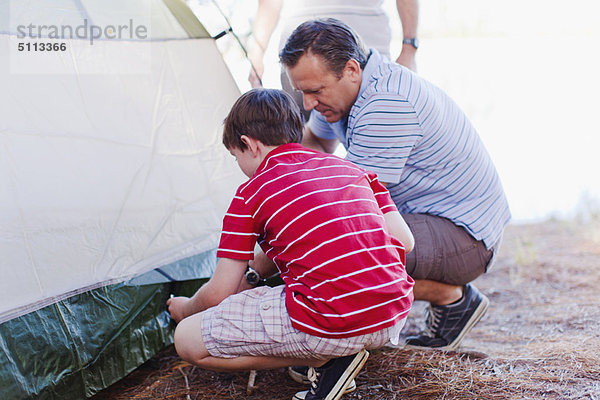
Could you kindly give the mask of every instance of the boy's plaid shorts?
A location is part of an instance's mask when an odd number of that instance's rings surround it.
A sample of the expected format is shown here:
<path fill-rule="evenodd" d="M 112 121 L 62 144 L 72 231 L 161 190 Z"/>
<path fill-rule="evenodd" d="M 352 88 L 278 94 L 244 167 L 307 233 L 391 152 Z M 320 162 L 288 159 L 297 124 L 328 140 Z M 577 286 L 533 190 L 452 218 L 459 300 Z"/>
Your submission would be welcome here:
<path fill-rule="evenodd" d="M 389 327 L 373 333 L 347 338 L 322 338 L 307 334 L 296 329 L 292 326 L 285 304 L 285 285 L 270 288 L 265 286 L 252 289 L 230 296 L 218 305 L 203 312 L 202 319 L 202 338 L 209 353 L 214 357 L 229 358 L 240 356 L 269 356 L 291 358 L 324 360 L 354 354 L 364 349 L 373 349 L 381 347 L 388 342 L 394 327 Z M 397 323 L 404 325 L 405 318 Z"/>

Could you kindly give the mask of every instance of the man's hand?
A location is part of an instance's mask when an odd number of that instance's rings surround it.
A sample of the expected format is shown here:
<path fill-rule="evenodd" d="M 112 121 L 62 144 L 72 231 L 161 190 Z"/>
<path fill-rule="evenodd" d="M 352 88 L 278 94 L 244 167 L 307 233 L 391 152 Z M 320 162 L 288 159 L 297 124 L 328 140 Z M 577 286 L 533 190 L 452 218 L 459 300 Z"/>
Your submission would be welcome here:
<path fill-rule="evenodd" d="M 175 297 L 168 299 L 166 303 L 170 314 L 172 319 L 177 323 L 191 314 L 190 309 L 191 299 L 187 297 Z"/>

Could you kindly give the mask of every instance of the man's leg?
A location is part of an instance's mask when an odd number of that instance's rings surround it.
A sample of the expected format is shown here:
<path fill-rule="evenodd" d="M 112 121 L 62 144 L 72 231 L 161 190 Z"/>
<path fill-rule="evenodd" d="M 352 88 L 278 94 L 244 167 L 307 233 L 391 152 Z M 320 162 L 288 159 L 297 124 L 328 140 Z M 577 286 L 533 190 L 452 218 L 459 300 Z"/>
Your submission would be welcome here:
<path fill-rule="evenodd" d="M 416 279 L 414 288 L 413 288 L 415 300 L 419 300 L 426 301 L 434 305 L 447 305 L 455 302 L 461 298 L 463 293 L 463 286 L 445 284 L 445 283 L 429 280 Z"/>
<path fill-rule="evenodd" d="M 448 350 L 458 347 L 466 333 L 479 321 L 486 311 L 489 301 L 469 283 L 485 272 L 493 252 L 486 249 L 483 243 L 474 239 L 464 228 L 457 226 L 447 219 L 426 214 L 405 214 L 403 216 L 415 238 L 415 249 L 407 255 L 407 271 L 415 281 L 414 291 L 415 299 L 430 302 L 429 313 L 426 331 L 417 336 L 408 338 L 406 346 L 418 348 L 436 348 Z"/>
<path fill-rule="evenodd" d="M 450 286 L 462 286 L 474 280 L 485 272 L 488 263 L 492 256 L 492 250 L 487 250 L 483 242 L 475 240 L 464 228 L 456 225 L 447 219 L 427 214 L 403 214 L 404 218 L 415 238 L 415 246 L 413 251 L 406 256 L 406 270 L 414 280 L 428 280 L 446 284 Z M 428 291 L 423 290 L 423 294 L 427 295 Z"/>

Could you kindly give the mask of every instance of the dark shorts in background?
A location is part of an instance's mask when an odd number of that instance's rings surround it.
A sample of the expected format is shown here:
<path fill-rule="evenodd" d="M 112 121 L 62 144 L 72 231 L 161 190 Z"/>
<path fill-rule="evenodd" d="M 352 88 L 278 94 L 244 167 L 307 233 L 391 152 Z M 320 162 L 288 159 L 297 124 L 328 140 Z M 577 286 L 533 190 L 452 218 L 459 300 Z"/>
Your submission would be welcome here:
<path fill-rule="evenodd" d="M 402 214 L 404 219 L 410 228 L 415 240 L 415 246 L 412 252 L 406 255 L 406 270 L 413 279 L 426 279 L 454 285 L 465 285 L 485 273 L 492 263 L 495 250 L 488 250 L 482 241 L 475 240 L 463 227 L 456 225 L 448 219 L 428 214 Z"/>

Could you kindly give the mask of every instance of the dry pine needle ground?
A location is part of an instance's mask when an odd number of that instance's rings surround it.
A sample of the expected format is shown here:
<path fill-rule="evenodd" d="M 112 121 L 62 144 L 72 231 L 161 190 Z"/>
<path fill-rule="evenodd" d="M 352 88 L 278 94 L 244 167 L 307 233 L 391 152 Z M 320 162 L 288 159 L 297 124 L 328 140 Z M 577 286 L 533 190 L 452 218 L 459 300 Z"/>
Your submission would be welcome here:
<path fill-rule="evenodd" d="M 600 281 L 600 220 L 594 219 L 584 224 L 556 221 L 530 225 L 508 226 L 499 258 L 491 271 L 476 281 L 476 285 L 491 299 L 491 305 L 486 316 L 466 338 L 459 352 L 415 351 L 385 348 L 373 353 L 357 379 L 358 390 L 343 399 L 581 399 L 600 400 L 600 307 L 598 299 L 598 285 Z M 199 369 L 180 360 L 171 347 L 110 388 L 98 394 L 94 399 L 288 399 L 304 387 L 292 381 L 283 369 L 258 372 L 252 393 L 247 393 L 248 373 L 216 373 Z M 407 328 L 408 333 L 420 330 L 424 309 L 423 304 L 416 304 Z"/>

